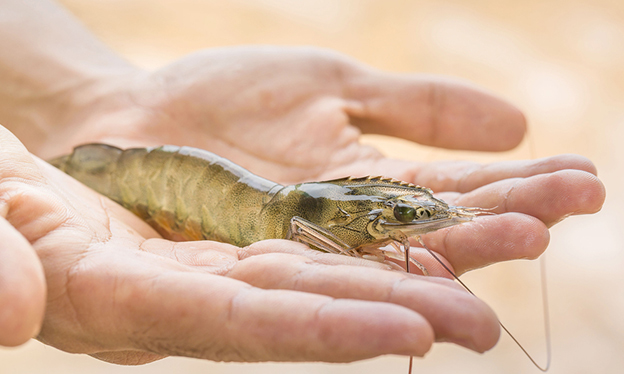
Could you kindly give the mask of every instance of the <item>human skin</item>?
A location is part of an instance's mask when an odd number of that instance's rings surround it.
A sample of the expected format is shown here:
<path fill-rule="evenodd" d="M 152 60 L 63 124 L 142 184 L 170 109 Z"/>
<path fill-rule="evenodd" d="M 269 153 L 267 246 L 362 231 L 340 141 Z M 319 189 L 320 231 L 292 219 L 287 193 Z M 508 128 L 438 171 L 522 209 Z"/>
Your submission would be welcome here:
<path fill-rule="evenodd" d="M 0 140 L 0 231 L 7 239 L 0 247 L 0 263 L 11 260 L 15 267 L 0 268 L 0 300 L 15 311 L 0 316 L 0 344 L 16 345 L 33 336 L 64 351 L 86 353 L 111 362 L 130 364 L 145 363 L 171 354 L 227 361 L 349 361 L 387 354 L 423 355 L 435 341 L 451 341 L 481 352 L 494 346 L 499 334 L 496 317 L 487 306 L 445 279 L 392 272 L 383 264 L 315 252 L 288 241 L 262 241 L 244 249 L 217 242 L 176 243 L 163 239 L 134 216 L 27 153 L 46 158 L 69 152 L 77 144 L 102 141 L 122 147 L 173 144 L 200 147 L 224 156 L 260 175 L 282 183 L 329 179 L 349 175 L 384 175 L 430 187 L 450 204 L 496 208 L 498 214 L 430 234 L 423 240 L 460 274 L 499 261 L 538 257 L 548 246 L 548 227 L 570 215 L 598 212 L 606 194 L 590 160 L 574 155 L 484 165 L 468 162 L 421 163 L 390 159 L 358 141 L 361 132 L 390 135 L 441 148 L 504 151 L 520 143 L 526 128 L 524 115 L 512 105 L 470 85 L 437 77 L 383 73 L 334 52 L 311 48 L 243 47 L 200 51 L 153 72 L 134 67 L 101 44 L 65 11 L 49 1 L 4 1 L 0 29 L 0 48 L 14 52 L 0 55 L 0 120 L 19 140 L 2 128 Z M 415 250 L 413 256 L 437 275 L 445 275 L 425 253 Z M 17 315 L 29 315 L 17 324 Z"/>

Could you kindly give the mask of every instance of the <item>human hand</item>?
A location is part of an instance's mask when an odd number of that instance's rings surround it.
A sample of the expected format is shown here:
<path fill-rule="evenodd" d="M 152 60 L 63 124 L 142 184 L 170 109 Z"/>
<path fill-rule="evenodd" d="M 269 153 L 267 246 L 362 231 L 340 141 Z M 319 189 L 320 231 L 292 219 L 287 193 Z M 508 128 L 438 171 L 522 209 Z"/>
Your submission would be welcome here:
<path fill-rule="evenodd" d="M 107 79 L 99 104 L 86 106 L 73 115 L 81 121 L 80 125 L 72 123 L 45 150 L 49 156 L 68 151 L 76 144 L 98 141 L 123 146 L 173 144 L 194 146 L 207 149 L 242 165 L 258 174 L 282 183 L 329 179 L 346 176 L 383 175 L 430 187 L 449 203 L 467 206 L 496 207 L 497 216 L 483 217 L 475 221 L 427 235 L 424 239 L 428 246 L 445 257 L 459 274 L 494 262 L 519 258 L 535 258 L 545 250 L 548 242 L 547 227 L 572 214 L 592 213 L 599 210 L 604 200 L 604 189 L 591 162 L 579 156 L 565 155 L 540 160 L 508 162 L 485 165 L 468 162 L 410 162 L 386 158 L 373 148 L 359 144 L 360 131 L 396 136 L 437 147 L 491 151 L 507 150 L 519 143 L 525 132 L 525 118 L 516 108 L 476 88 L 439 78 L 381 73 L 337 54 L 317 49 L 301 48 L 245 47 L 208 50 L 191 55 L 154 73 L 124 72 L 118 80 Z M 413 255 L 436 275 L 449 276 L 426 252 L 413 249 Z"/>
<path fill-rule="evenodd" d="M 206 241 L 177 243 L 162 239 L 137 217 L 40 160 L 31 157 L 15 137 L 0 125 L 0 207 L 7 221 L 29 241 L 43 264 L 47 286 L 46 312 L 38 339 L 65 351 L 87 353 L 103 360 L 124 364 L 145 363 L 170 354 L 228 361 L 321 361 L 344 362 L 387 354 L 424 355 L 435 339 L 455 342 L 478 351 L 489 349 L 497 340 L 499 332 L 496 316 L 484 303 L 468 294 L 451 281 L 388 271 L 385 265 L 363 260 L 311 251 L 301 244 L 281 240 L 263 241 L 242 249 L 228 244 Z M 29 281 L 9 272 L 11 284 Z M 0 223 L 1 232 L 11 232 Z"/>

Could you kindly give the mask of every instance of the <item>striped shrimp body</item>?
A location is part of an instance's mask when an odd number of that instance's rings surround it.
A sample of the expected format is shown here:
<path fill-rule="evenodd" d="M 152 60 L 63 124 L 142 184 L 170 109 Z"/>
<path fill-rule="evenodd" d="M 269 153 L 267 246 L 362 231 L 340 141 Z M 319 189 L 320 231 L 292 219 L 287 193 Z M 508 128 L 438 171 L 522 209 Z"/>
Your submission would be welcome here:
<path fill-rule="evenodd" d="M 174 240 L 215 240 L 242 246 L 266 239 L 290 239 L 302 242 L 317 250 L 380 261 L 388 259 L 409 259 L 426 274 L 426 268 L 408 256 L 409 238 L 472 220 L 477 214 L 487 212 L 483 209 L 450 206 L 443 201 L 434 197 L 430 189 L 399 181 L 377 177 L 349 178 L 284 186 L 260 177 L 225 159 L 206 151 L 187 147 L 165 146 L 154 148 L 137 148 L 124 150 L 104 144 L 90 144 L 76 147 L 71 154 L 49 161 L 55 166 L 95 190 L 117 202 L 143 219 L 165 237 Z M 387 250 L 388 244 L 395 250 Z"/>

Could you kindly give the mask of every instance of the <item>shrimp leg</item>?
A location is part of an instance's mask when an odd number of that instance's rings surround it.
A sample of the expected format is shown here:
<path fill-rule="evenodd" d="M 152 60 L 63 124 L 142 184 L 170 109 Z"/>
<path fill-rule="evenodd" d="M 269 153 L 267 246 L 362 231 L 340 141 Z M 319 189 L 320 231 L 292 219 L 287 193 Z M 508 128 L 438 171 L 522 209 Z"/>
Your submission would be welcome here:
<path fill-rule="evenodd" d="M 429 272 L 423 264 L 413 258 L 409 256 L 410 245 L 408 240 L 407 244 L 403 243 L 403 249 L 400 243 L 396 241 L 392 241 L 390 245 L 395 248 L 397 252 L 396 256 L 392 255 L 391 252 L 384 252 L 387 257 L 399 260 L 403 260 L 407 263 L 408 261 L 417 267 L 421 271 L 424 276 L 429 276 Z M 401 258 L 400 254 L 402 251 L 405 255 L 405 258 Z"/>
<path fill-rule="evenodd" d="M 328 230 L 321 227 L 307 220 L 297 216 L 291 218 L 290 223 L 290 229 L 286 238 L 287 239 L 303 243 L 329 253 L 340 254 L 351 256 L 354 256 L 353 252 L 348 244 L 343 241 Z"/>

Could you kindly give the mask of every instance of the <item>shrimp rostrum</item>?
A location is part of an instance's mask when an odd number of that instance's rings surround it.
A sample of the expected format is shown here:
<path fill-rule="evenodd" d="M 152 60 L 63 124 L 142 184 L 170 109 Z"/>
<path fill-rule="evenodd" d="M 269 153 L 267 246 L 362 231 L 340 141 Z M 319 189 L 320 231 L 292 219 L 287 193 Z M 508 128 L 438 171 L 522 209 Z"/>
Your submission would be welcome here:
<path fill-rule="evenodd" d="M 345 178 L 320 182 L 311 182 L 285 186 L 260 177 L 225 159 L 209 152 L 188 147 L 166 146 L 154 148 L 137 148 L 124 150 L 104 144 L 90 144 L 76 147 L 71 154 L 50 161 L 53 165 L 138 215 L 165 237 L 176 240 L 215 240 L 241 246 L 265 239 L 290 239 L 304 243 L 314 249 L 326 252 L 381 261 L 392 259 L 411 261 L 426 274 L 426 268 L 409 256 L 409 237 L 419 238 L 423 234 L 472 220 L 479 213 L 488 213 L 486 209 L 450 206 L 434 196 L 429 188 L 382 177 Z"/>

